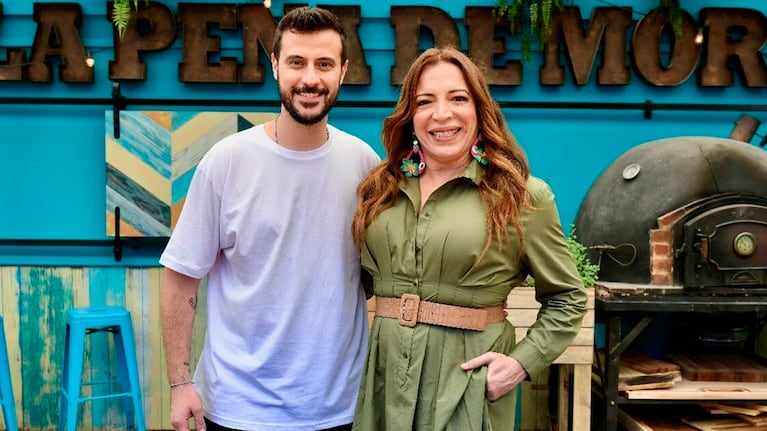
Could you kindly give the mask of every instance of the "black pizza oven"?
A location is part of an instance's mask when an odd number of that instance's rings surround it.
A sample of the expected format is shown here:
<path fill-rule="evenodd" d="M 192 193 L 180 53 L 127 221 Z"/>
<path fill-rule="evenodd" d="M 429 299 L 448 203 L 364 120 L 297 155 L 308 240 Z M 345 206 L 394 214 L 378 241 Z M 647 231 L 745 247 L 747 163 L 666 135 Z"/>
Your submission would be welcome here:
<path fill-rule="evenodd" d="M 663 139 L 646 143 L 630 149 L 613 162 L 595 181 L 581 205 L 574 224 L 578 241 L 589 247 L 591 261 L 600 264 L 599 280 L 656 285 L 674 285 L 692 289 L 721 288 L 767 288 L 767 151 L 744 142 L 731 139 L 689 136 Z"/>

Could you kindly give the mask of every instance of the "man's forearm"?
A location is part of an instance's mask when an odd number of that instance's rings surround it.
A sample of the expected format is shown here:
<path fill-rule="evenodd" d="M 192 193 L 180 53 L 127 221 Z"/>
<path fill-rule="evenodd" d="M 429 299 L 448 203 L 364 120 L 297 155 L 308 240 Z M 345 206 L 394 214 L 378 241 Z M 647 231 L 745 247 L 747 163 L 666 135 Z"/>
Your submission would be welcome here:
<path fill-rule="evenodd" d="M 168 380 L 171 385 L 185 384 L 191 381 L 191 350 L 193 327 L 196 314 L 197 296 L 199 280 L 191 278 L 166 268 L 163 274 L 160 311 L 161 315 L 163 345 L 165 350 Z"/>

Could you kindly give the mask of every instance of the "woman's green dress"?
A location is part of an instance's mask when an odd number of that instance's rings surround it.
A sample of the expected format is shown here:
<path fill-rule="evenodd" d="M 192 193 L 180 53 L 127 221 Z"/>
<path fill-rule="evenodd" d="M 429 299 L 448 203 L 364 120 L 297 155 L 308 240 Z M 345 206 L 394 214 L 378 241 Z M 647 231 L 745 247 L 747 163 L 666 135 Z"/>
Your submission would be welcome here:
<path fill-rule="evenodd" d="M 445 430 L 453 431 L 514 430 L 516 390 L 493 402 L 486 400 L 486 367 L 466 372 L 459 367 L 461 363 L 489 351 L 501 352 L 516 358 L 530 374 L 535 374 L 551 363 L 570 343 L 578 330 L 585 311 L 586 295 L 565 240 L 552 192 L 543 181 L 532 177 L 527 185 L 534 209 L 523 214 L 524 252 L 521 256 L 516 232 L 510 227 L 511 246 L 494 244 L 486 255 L 478 261 L 486 239 L 485 209 L 476 188 L 485 169 L 477 163 L 471 163 L 462 176 L 445 184 L 433 193 L 419 215 L 420 194 L 417 178 L 401 181 L 401 195 L 392 206 L 381 213 L 368 228 L 362 258 L 363 278 L 370 277 L 367 286 L 376 296 L 399 297 L 405 293 L 418 294 L 422 300 L 471 307 L 486 307 L 503 303 L 512 288 L 531 275 L 535 278 L 536 296 L 542 305 L 538 319 L 522 342 L 516 344 L 514 327 L 507 321 L 488 325 L 484 331 L 464 330 L 418 323 L 415 327 L 400 326 L 396 319 L 376 317 L 372 325 L 367 362 L 362 381 L 354 422 L 354 430 L 374 431 Z"/>

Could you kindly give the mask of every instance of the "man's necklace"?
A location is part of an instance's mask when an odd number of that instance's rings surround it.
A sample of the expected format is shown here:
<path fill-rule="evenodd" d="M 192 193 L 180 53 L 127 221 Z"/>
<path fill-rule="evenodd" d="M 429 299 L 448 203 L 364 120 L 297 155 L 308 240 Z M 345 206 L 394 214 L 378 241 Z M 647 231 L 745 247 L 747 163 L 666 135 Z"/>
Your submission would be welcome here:
<path fill-rule="evenodd" d="M 274 120 L 274 129 L 275 141 L 278 145 L 279 143 L 277 121 L 279 117 L 279 114 Z M 329 130 L 327 126 L 327 124 L 325 128 L 326 134 L 326 141 L 330 140 L 329 139 Z"/>

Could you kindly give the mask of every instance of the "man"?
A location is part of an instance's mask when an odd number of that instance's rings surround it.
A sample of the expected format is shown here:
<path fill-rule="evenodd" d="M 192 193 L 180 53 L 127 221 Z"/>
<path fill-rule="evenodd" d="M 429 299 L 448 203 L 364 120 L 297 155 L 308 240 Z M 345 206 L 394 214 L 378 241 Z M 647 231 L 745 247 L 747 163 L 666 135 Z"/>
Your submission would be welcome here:
<path fill-rule="evenodd" d="M 165 266 L 161 299 L 163 335 L 171 394 L 171 422 L 175 430 L 186 431 L 192 418 L 198 430 L 257 430 L 304 431 L 350 429 L 367 341 L 367 319 L 364 294 L 359 285 L 359 259 L 351 240 L 350 223 L 356 204 L 356 186 L 380 158 L 363 141 L 328 125 L 328 113 L 335 102 L 348 66 L 344 32 L 338 19 L 325 9 L 303 7 L 286 14 L 277 26 L 271 61 L 281 100 L 281 111 L 275 120 L 229 136 L 214 145 L 199 164 L 185 201 L 184 208 L 160 262 Z M 191 342 L 199 281 L 207 276 L 207 326 L 202 354 L 192 378 L 191 365 Z"/>

